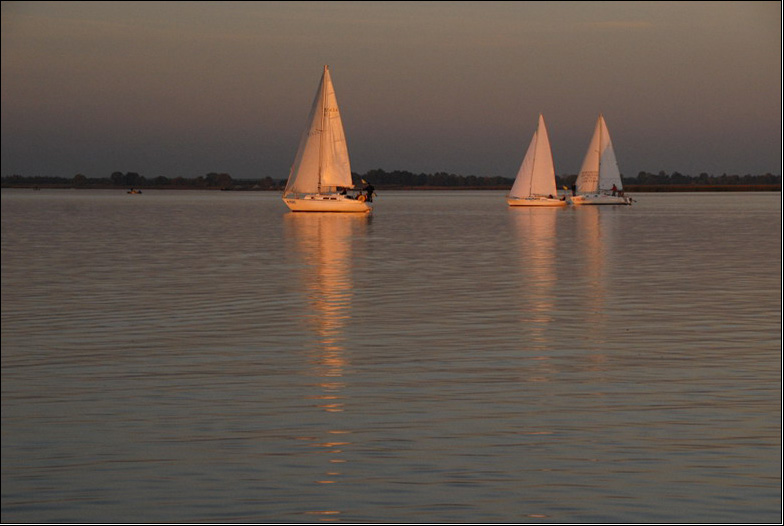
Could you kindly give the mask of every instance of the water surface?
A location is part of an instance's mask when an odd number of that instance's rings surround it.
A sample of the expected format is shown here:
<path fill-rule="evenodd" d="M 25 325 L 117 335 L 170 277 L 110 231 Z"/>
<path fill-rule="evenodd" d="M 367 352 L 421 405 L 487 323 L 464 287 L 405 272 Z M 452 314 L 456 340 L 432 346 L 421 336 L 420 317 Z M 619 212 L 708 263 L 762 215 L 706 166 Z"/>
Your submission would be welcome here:
<path fill-rule="evenodd" d="M 502 192 L 385 192 L 369 216 L 289 213 L 277 194 L 249 192 L 147 192 L 2 190 L 2 513 L 4 522 L 389 521 L 412 522 L 781 522 L 781 194 L 639 194 L 635 206 L 526 210 L 507 207 Z"/>

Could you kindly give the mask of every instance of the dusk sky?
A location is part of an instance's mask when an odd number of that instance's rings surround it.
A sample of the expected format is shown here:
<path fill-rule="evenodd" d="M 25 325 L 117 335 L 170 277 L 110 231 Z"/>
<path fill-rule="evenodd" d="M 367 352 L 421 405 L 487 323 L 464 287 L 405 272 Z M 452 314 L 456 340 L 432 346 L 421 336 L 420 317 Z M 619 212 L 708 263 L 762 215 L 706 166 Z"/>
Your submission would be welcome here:
<path fill-rule="evenodd" d="M 321 2 L 2 2 L 2 175 L 109 177 L 112 172 L 137 172 L 145 177 L 194 178 L 210 172 L 226 172 L 236 179 L 287 178 L 324 65 L 329 64 L 344 122 L 353 172 L 363 173 L 374 168 L 514 178 L 542 112 L 547 123 L 557 175 L 577 173 L 600 112 L 605 116 L 623 176 L 636 176 L 639 171 L 723 174 L 782 174 L 781 2 Z"/>

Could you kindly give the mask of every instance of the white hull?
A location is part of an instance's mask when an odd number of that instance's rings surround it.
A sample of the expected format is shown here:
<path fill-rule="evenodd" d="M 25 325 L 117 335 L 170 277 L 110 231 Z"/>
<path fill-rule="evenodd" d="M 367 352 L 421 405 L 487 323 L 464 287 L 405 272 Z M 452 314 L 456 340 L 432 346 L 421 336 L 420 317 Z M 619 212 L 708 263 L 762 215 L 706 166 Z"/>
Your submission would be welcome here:
<path fill-rule="evenodd" d="M 564 200 L 554 198 L 542 197 L 532 197 L 522 198 L 508 197 L 507 202 L 509 206 L 547 207 L 557 207 L 564 206 L 568 203 Z"/>
<path fill-rule="evenodd" d="M 369 213 L 372 209 L 372 204 L 340 194 L 314 194 L 295 197 L 283 197 L 284 202 L 293 212 L 332 212 L 355 213 Z"/>
<path fill-rule="evenodd" d="M 625 196 L 616 196 L 600 194 L 588 194 L 586 195 L 581 195 L 573 196 L 570 198 L 573 205 L 632 205 L 632 198 Z"/>

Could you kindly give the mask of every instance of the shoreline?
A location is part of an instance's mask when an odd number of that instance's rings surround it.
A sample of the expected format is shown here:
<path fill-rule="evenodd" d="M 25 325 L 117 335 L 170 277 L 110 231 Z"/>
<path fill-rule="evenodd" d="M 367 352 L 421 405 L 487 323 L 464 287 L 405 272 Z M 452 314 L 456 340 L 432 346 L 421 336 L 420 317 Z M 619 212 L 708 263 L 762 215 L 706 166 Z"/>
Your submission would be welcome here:
<path fill-rule="evenodd" d="M 627 193 L 652 193 L 685 192 L 781 192 L 781 184 L 738 184 L 716 185 L 674 185 L 626 185 L 623 190 Z M 479 190 L 506 191 L 510 190 L 512 186 L 404 186 L 391 185 L 375 187 L 377 191 L 474 191 Z M 164 190 L 232 191 L 267 192 L 282 192 L 282 188 L 260 189 L 249 187 L 220 188 L 214 187 L 210 188 L 186 186 L 135 186 L 136 189 L 145 191 Z M 48 185 L 40 185 L 21 184 L 17 185 L 3 185 L 2 189 L 61 189 L 84 190 L 109 190 L 128 191 L 125 187 L 105 185 L 84 185 L 80 186 L 52 184 Z"/>

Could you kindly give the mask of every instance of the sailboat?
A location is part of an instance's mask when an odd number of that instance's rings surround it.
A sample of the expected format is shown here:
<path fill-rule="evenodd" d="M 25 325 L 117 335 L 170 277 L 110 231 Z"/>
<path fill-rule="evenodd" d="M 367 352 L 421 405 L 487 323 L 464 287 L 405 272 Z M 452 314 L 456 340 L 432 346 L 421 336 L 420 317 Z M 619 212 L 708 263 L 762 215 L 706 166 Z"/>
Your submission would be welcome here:
<path fill-rule="evenodd" d="M 537 130 L 534 134 L 510 192 L 506 199 L 510 206 L 564 206 L 568 203 L 564 200 L 558 199 L 555 177 L 554 166 L 549 139 L 543 117 L 540 113 Z"/>
<path fill-rule="evenodd" d="M 322 77 L 308 119 L 308 124 L 303 133 L 295 159 L 291 169 L 283 195 L 283 201 L 293 212 L 355 212 L 366 213 L 372 211 L 372 195 L 366 196 L 354 191 L 345 136 L 335 93 L 328 67 L 325 64 Z"/>
<path fill-rule="evenodd" d="M 571 199 L 573 205 L 631 205 L 633 201 L 630 197 L 625 196 L 623 192 L 621 177 L 611 139 L 603 115 L 599 115 L 593 136 L 576 181 L 576 193 Z"/>

